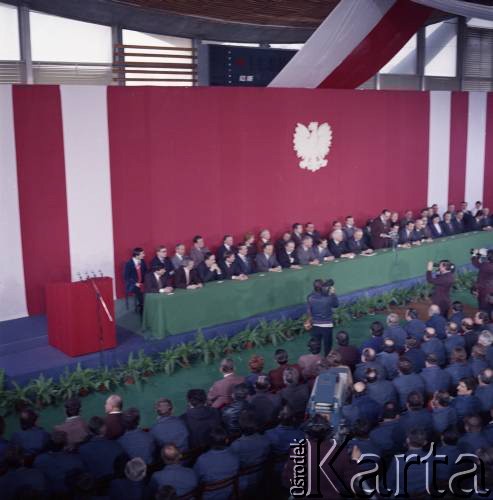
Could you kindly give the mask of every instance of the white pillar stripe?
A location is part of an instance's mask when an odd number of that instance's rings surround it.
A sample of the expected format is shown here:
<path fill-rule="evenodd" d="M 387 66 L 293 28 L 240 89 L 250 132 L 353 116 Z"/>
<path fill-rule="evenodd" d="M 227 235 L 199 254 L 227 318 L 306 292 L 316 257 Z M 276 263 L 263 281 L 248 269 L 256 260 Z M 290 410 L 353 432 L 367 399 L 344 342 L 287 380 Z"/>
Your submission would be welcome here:
<path fill-rule="evenodd" d="M 23 259 L 17 176 L 12 89 L 12 85 L 1 85 L 0 90 L 0 233 L 2 237 L 2 265 L 0 265 L 0 321 L 27 316 L 27 311 L 24 276 Z"/>
<path fill-rule="evenodd" d="M 311 36 L 302 48 L 270 83 L 268 87 L 296 87 L 315 88 L 342 63 L 376 26 L 397 0 L 341 0 L 335 8 Z"/>
<path fill-rule="evenodd" d="M 471 208 L 477 199 L 482 201 L 483 195 L 485 156 L 486 126 L 487 96 L 487 92 L 469 92 L 467 139 L 466 168 L 465 185 L 465 199 Z"/>
<path fill-rule="evenodd" d="M 72 280 L 78 280 L 81 273 L 101 271 L 104 275 L 114 277 L 114 254 L 108 131 L 107 108 L 107 87 L 89 86 L 61 85 L 61 96 L 68 214 L 69 232 L 69 244 Z"/>
<path fill-rule="evenodd" d="M 446 210 L 448 202 L 449 176 L 450 140 L 451 98 L 451 92 L 445 91 L 431 91 L 430 96 L 429 148 L 428 183 L 428 193 L 427 198 L 429 207 L 434 203 L 438 204 L 441 213 Z"/>

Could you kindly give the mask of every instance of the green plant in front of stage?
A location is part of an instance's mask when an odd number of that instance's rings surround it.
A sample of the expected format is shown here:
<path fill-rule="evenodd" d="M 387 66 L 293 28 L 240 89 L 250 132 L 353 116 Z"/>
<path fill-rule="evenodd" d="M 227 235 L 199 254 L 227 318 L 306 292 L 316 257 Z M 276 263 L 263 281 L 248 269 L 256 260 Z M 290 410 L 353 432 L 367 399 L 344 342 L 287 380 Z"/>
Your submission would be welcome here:
<path fill-rule="evenodd" d="M 158 366 L 160 371 L 164 372 L 167 375 L 171 375 L 177 369 L 178 361 L 179 357 L 175 349 L 169 349 L 159 353 L 157 366 Z"/>
<path fill-rule="evenodd" d="M 26 384 L 28 385 L 22 387 L 15 382 L 12 383 L 13 388 L 7 392 L 7 397 L 9 401 L 9 406 L 13 408 L 18 412 L 19 412 L 27 406 L 30 406 L 32 403 L 32 398 L 30 397 L 32 393 L 32 388 L 31 384 Z"/>
<path fill-rule="evenodd" d="M 51 404 L 55 401 L 57 393 L 56 386 L 54 382 L 52 377 L 46 378 L 42 372 L 39 377 L 31 381 L 30 385 L 31 393 L 34 399 L 35 404 L 38 408 L 42 408 Z"/>
<path fill-rule="evenodd" d="M 117 372 L 105 366 L 103 369 L 97 371 L 95 378 L 94 385 L 95 389 L 100 392 L 108 392 L 119 383 L 119 377 Z"/>

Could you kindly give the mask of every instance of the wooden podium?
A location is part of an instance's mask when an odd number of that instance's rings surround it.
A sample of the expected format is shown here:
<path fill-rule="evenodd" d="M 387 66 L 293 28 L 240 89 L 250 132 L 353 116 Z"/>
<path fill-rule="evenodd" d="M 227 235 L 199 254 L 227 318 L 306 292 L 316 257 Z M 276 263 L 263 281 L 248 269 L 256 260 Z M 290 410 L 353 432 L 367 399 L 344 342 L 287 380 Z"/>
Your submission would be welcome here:
<path fill-rule="evenodd" d="M 114 317 L 113 282 L 112 278 L 102 277 L 83 281 L 68 283 L 59 283 L 47 284 L 46 293 L 49 344 L 72 357 L 97 352 L 103 349 L 115 348 L 116 344 L 116 331 Z M 95 288 L 98 289 L 114 321 L 109 320 L 103 306 L 99 300 Z"/>

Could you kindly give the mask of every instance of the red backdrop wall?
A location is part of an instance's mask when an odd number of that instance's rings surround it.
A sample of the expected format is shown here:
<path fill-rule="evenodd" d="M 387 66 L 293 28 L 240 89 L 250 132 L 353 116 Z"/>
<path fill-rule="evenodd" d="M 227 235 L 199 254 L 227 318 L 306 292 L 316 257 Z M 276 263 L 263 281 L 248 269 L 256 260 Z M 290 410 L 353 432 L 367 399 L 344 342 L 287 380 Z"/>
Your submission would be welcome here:
<path fill-rule="evenodd" d="M 316 92 L 296 89 L 170 89 L 165 93 L 153 88 L 124 88 L 110 87 L 108 93 L 108 103 L 115 256 L 117 276 L 132 247 L 142 245 L 150 254 L 156 245 L 165 243 L 171 251 L 176 242 L 183 241 L 188 245 L 195 234 L 203 234 L 209 247 L 215 247 L 225 233 L 232 233 L 238 239 L 247 231 L 269 228 L 277 235 L 296 221 L 312 221 L 325 232 L 331 221 L 351 213 L 359 220 L 378 213 L 384 206 L 397 210 L 419 209 L 426 205 L 428 165 L 429 97 L 427 93 L 401 92 L 326 90 Z M 327 166 L 314 173 L 300 169 L 293 148 L 293 132 L 298 121 L 307 125 L 310 121 L 327 122 L 333 127 L 333 140 Z"/>

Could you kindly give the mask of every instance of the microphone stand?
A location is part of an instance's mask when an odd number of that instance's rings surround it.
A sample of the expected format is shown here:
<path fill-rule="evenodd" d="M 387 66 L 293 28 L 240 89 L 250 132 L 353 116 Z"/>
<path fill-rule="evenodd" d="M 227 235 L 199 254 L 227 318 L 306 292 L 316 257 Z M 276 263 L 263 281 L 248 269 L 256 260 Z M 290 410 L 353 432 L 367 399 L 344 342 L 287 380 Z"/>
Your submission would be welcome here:
<path fill-rule="evenodd" d="M 101 319 L 101 309 L 103 309 L 109 321 L 113 323 L 113 319 L 111 315 L 104 299 L 94 278 L 88 276 L 86 280 L 91 283 L 93 291 L 94 291 L 97 303 L 97 312 L 99 331 L 99 336 L 100 364 L 102 367 L 104 364 L 104 351 L 103 347 L 104 339 L 103 327 Z"/>

